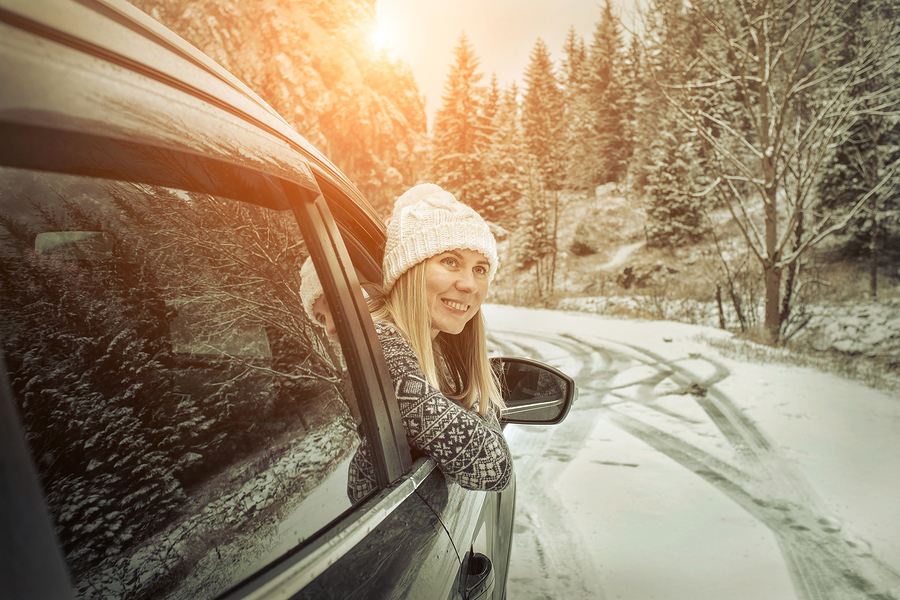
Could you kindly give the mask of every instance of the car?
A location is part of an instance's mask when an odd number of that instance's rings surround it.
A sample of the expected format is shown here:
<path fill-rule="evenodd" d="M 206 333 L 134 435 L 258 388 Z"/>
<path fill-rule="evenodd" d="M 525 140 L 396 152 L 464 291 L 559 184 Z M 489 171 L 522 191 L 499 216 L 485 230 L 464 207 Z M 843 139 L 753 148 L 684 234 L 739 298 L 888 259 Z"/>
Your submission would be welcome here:
<path fill-rule="evenodd" d="M 101 598 L 273 599 L 278 598 L 504 598 L 515 508 L 515 482 L 502 492 L 467 491 L 445 476 L 431 458 L 411 453 L 364 291 L 380 282 L 385 229 L 381 219 L 352 183 L 251 90 L 202 53 L 134 7 L 118 0 L 0 0 L 0 412 L 0 521 L 2 525 L 0 598 Z M 554 424 L 565 418 L 578 392 L 571 377 L 524 357 L 493 359 L 508 407 L 503 423 Z M 300 266 L 310 256 L 337 324 L 337 344 L 305 314 L 300 295 Z M 348 464 L 366 443 L 377 488 L 352 503 Z"/>

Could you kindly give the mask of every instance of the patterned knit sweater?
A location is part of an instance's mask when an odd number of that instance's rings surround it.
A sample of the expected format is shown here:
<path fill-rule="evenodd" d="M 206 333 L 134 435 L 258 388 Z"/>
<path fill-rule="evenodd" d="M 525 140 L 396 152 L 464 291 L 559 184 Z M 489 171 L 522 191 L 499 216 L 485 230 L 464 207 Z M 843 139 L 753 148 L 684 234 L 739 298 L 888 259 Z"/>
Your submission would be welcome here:
<path fill-rule="evenodd" d="M 428 383 L 409 344 L 391 324 L 380 322 L 375 324 L 390 373 L 410 447 L 433 458 L 444 473 L 464 488 L 476 490 L 499 491 L 508 485 L 512 476 L 513 462 L 510 451 L 499 424 L 495 409 L 483 416 L 472 410 L 467 410 Z M 374 472 L 367 443 L 363 440 L 358 451 L 351 461 L 348 494 L 354 503 L 369 493 L 375 487 Z"/>

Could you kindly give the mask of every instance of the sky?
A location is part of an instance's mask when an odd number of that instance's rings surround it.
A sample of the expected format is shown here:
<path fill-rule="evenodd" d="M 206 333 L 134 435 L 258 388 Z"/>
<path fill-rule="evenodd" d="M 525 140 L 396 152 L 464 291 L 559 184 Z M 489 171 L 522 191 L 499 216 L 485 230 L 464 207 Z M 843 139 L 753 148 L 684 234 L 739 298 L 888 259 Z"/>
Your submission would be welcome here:
<path fill-rule="evenodd" d="M 432 0 L 376 0 L 376 13 L 379 29 L 372 41 L 384 45 L 392 58 L 406 62 L 411 67 L 421 93 L 426 96 L 426 112 L 430 124 L 436 110 L 440 107 L 443 89 L 461 34 L 465 33 L 475 54 L 480 60 L 480 71 L 486 85 L 494 72 L 502 88 L 515 81 L 521 86 L 530 54 L 538 38 L 545 42 L 554 60 L 561 60 L 564 41 L 571 26 L 589 45 L 601 13 L 600 0 L 459 0 L 439 2 Z M 634 0 L 614 0 L 613 9 L 627 27 L 631 26 Z"/>

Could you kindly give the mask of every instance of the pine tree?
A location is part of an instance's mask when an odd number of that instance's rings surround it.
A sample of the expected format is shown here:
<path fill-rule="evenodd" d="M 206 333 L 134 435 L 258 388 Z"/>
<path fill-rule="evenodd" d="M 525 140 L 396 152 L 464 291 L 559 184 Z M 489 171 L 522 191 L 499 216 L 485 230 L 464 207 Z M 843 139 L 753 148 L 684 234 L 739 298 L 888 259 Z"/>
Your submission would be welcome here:
<path fill-rule="evenodd" d="M 463 32 L 455 51 L 455 60 L 445 86 L 441 109 L 435 115 L 433 134 L 433 156 L 431 164 L 431 174 L 436 183 L 455 195 L 460 201 L 477 207 L 483 201 L 478 196 L 483 178 L 480 162 L 480 155 L 489 144 L 490 136 L 490 121 L 485 113 L 483 99 L 485 92 L 479 83 L 483 76 L 477 70 L 480 63 Z"/>
<path fill-rule="evenodd" d="M 495 74 L 492 74 L 491 81 L 487 88 L 482 89 L 478 111 L 478 123 L 483 140 L 475 149 L 472 163 L 468 171 L 469 181 L 465 191 L 465 201 L 487 220 L 491 221 L 498 218 L 494 205 L 495 192 L 493 188 L 492 173 L 495 167 L 491 164 L 494 159 L 492 150 L 497 126 L 495 122 L 497 114 L 500 109 L 501 91 Z"/>
<path fill-rule="evenodd" d="M 652 74 L 648 72 L 649 64 L 644 55 L 645 51 L 644 44 L 638 36 L 634 36 L 631 41 L 625 63 L 625 85 L 627 92 L 628 114 L 627 118 L 630 159 L 628 163 L 627 176 L 633 191 L 640 195 L 644 190 L 648 166 L 652 164 L 650 153 L 654 142 L 658 137 L 659 132 L 665 129 L 661 124 L 667 120 L 661 115 L 667 107 L 663 98 L 657 92 L 654 86 Z"/>
<path fill-rule="evenodd" d="M 493 129 L 493 121 L 499 109 L 502 98 L 502 91 L 500 88 L 496 73 L 493 73 L 489 84 L 484 96 L 483 107 L 484 114 Z"/>
<path fill-rule="evenodd" d="M 593 190 L 594 174 L 591 147 L 591 116 L 588 80 L 588 70 L 587 51 L 583 40 L 572 27 L 569 31 L 563 49 L 564 58 L 561 71 L 565 100 L 565 112 L 567 159 L 567 185 L 572 189 Z"/>
<path fill-rule="evenodd" d="M 660 131 L 648 154 L 649 163 L 645 168 L 645 191 L 647 199 L 647 217 L 646 234 L 648 246 L 676 246 L 696 243 L 702 238 L 706 230 L 698 200 L 691 192 L 696 174 L 696 151 L 685 132 L 676 129 L 669 131 Z"/>
<path fill-rule="evenodd" d="M 679 0 L 656 0 L 648 9 L 643 40 L 633 39 L 624 63 L 628 68 L 623 70 L 624 90 L 622 105 L 625 125 L 633 123 L 631 172 L 635 188 L 644 194 L 648 215 L 647 242 L 656 246 L 677 246 L 698 241 L 708 232 L 703 215 L 714 202 L 701 193 L 710 185 L 707 143 L 694 132 L 682 129 L 678 111 L 665 98 L 664 89 L 688 87 L 710 75 L 697 60 L 700 51 L 714 56 L 718 50 L 708 39 L 702 20 L 690 17 Z M 731 102 L 709 86 L 694 95 L 692 110 L 712 115 L 731 111 Z"/>
<path fill-rule="evenodd" d="M 542 187 L 548 190 L 561 190 L 565 177 L 565 155 L 564 98 L 562 89 L 556 77 L 554 66 L 545 43 L 539 39 L 533 49 L 525 75 L 525 90 L 522 117 L 526 148 L 536 166 Z"/>
<path fill-rule="evenodd" d="M 613 14 L 610 0 L 606 0 L 601 17 L 596 26 L 588 57 L 589 63 L 589 77 L 588 81 L 591 117 L 589 134 L 590 154 L 593 158 L 592 170 L 595 184 L 616 182 L 624 178 L 627 166 L 626 148 L 624 118 L 622 105 L 625 93 L 623 89 L 623 60 L 621 32 L 618 18 Z"/>
<path fill-rule="evenodd" d="M 879 185 L 886 173 L 900 161 L 900 120 L 897 116 L 898 100 L 896 96 L 886 102 L 882 99 L 864 101 L 859 117 L 836 147 L 825 169 L 818 187 L 823 202 L 830 207 L 852 207 Z M 876 300 L 878 289 L 878 271 L 883 253 L 897 248 L 900 241 L 900 182 L 895 176 L 892 182 L 878 189 L 874 199 L 861 213 L 851 220 L 846 229 L 849 239 L 844 249 L 851 255 L 867 257 L 869 263 L 870 297 Z M 846 18 L 857 24 L 840 63 L 853 61 L 867 37 L 857 34 L 862 24 L 862 13 L 880 4 L 872 1 L 858 0 L 848 8 Z M 853 91 L 856 96 L 871 97 L 876 90 L 897 81 L 900 76 L 900 68 L 894 63 L 875 76 L 859 83 Z M 882 4 L 883 19 L 895 20 L 898 8 Z M 881 60 L 886 63 L 892 59 L 889 55 Z M 900 252 L 895 251 L 894 260 L 900 257 Z M 900 45 L 895 43 L 895 51 L 900 51 Z"/>
<path fill-rule="evenodd" d="M 624 162 L 623 169 L 620 176 L 627 180 L 632 171 L 634 160 L 638 123 L 638 115 L 642 82 L 643 57 L 641 44 L 637 36 L 633 36 L 623 56 L 621 73 L 620 78 L 622 90 L 622 98 L 620 104 L 620 110 L 622 126 L 622 155 Z"/>
<path fill-rule="evenodd" d="M 534 266 L 539 296 L 553 292 L 556 264 L 557 241 L 556 237 L 561 191 L 565 182 L 566 170 L 566 135 L 564 94 L 545 43 L 539 39 L 532 51 L 525 75 L 526 87 L 522 111 L 522 123 L 528 173 L 527 205 L 522 212 L 526 242 L 520 250 L 523 266 Z"/>
<path fill-rule="evenodd" d="M 506 229 L 514 229 L 517 225 L 517 215 L 526 188 L 523 165 L 524 151 L 521 128 L 518 86 L 513 82 L 510 86 L 501 92 L 497 104 L 497 108 L 492 121 L 492 135 L 490 144 L 481 157 L 485 176 L 485 191 L 481 208 L 481 213 L 486 220 L 493 222 Z"/>

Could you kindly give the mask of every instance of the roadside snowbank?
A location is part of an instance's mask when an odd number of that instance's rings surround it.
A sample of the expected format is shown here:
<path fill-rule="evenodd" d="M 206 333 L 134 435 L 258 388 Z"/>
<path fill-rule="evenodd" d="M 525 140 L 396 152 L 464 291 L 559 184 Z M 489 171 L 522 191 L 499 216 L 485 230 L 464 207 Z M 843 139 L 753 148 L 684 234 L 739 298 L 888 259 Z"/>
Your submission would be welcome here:
<path fill-rule="evenodd" d="M 842 352 L 863 354 L 869 356 L 887 356 L 900 360 L 900 299 L 893 299 L 883 302 L 848 303 L 826 307 L 818 306 L 810 307 L 811 320 L 798 336 L 817 350 L 835 349 Z"/>
<path fill-rule="evenodd" d="M 808 344 L 817 351 L 835 350 L 840 352 L 898 359 L 900 355 L 900 299 L 896 298 L 879 302 L 868 301 L 828 305 L 814 305 L 807 307 L 809 322 L 793 337 L 794 341 Z M 568 298 L 559 302 L 559 309 L 584 312 L 607 316 L 639 313 L 652 314 L 660 318 L 710 327 L 718 327 L 717 309 L 714 304 L 691 301 L 673 301 L 652 297 L 626 297 L 608 296 L 599 297 Z M 727 322 L 728 327 L 735 327 L 737 323 Z"/>

